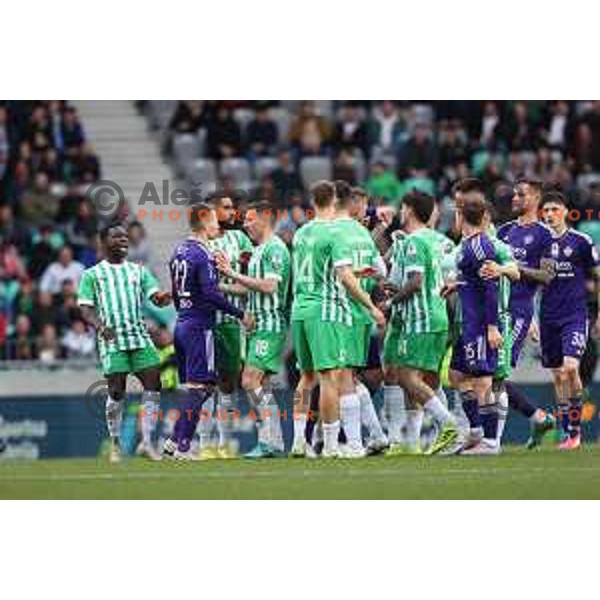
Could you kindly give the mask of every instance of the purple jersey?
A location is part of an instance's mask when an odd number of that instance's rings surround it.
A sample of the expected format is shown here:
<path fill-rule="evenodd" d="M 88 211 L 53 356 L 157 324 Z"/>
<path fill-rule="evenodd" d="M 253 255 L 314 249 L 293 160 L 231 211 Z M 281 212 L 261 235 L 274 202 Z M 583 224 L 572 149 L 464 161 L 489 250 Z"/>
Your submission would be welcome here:
<path fill-rule="evenodd" d="M 508 244 L 513 252 L 513 256 L 520 266 L 536 269 L 540 269 L 540 260 L 544 256 L 552 241 L 552 232 L 544 223 L 538 222 L 522 224 L 517 220 L 513 220 L 500 227 L 497 232 L 498 238 Z M 534 309 L 534 298 L 540 284 L 529 280 L 522 279 L 511 284 L 510 311 L 514 321 L 518 316 L 524 317 L 528 328 Z"/>
<path fill-rule="evenodd" d="M 591 271 L 599 265 L 597 252 L 590 237 L 573 229 L 568 229 L 561 235 L 553 238 L 544 258 L 550 261 L 554 274 L 553 280 L 542 290 L 540 310 L 540 321 L 565 322 L 573 320 L 574 316 L 585 316 L 587 312 L 586 299 L 587 299 L 586 280 L 590 278 Z"/>
<path fill-rule="evenodd" d="M 224 296 L 218 287 L 218 278 L 215 261 L 210 249 L 197 240 L 190 238 L 177 245 L 170 262 L 170 269 L 174 304 L 177 311 L 178 322 L 192 322 L 203 330 L 214 328 L 217 309 L 239 318 L 243 317 L 243 311 L 231 304 Z"/>
<path fill-rule="evenodd" d="M 460 372 L 477 376 L 493 375 L 497 368 L 498 353 L 488 345 L 487 334 L 489 324 L 498 326 L 498 281 L 481 279 L 479 272 L 485 260 L 496 261 L 496 253 L 493 243 L 487 235 L 479 233 L 463 239 L 458 251 L 457 264 L 459 274 L 458 289 L 462 328 L 453 348 L 451 368 Z"/>
<path fill-rule="evenodd" d="M 458 282 L 458 291 L 462 317 L 462 323 L 463 329 L 486 329 L 489 324 L 498 325 L 498 281 L 482 279 L 478 273 L 486 260 L 496 261 L 496 255 L 493 243 L 486 234 L 479 233 L 463 239 L 458 249 L 457 266 L 459 275 Z"/>

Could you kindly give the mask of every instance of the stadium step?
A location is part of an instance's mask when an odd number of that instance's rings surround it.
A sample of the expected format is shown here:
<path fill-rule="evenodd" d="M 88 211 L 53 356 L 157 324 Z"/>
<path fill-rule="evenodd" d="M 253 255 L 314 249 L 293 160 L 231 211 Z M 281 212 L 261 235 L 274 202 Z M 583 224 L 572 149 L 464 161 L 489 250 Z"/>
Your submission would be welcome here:
<path fill-rule="evenodd" d="M 140 208 L 154 208 L 150 205 L 140 204 L 141 195 L 147 182 L 153 182 L 162 201 L 162 181 L 168 179 L 170 191 L 178 187 L 171 170 L 165 163 L 160 153 L 159 145 L 150 132 L 146 119 L 137 113 L 132 101 L 76 101 L 75 103 L 86 127 L 87 134 L 101 161 L 103 178 L 116 182 L 122 189 L 129 202 L 131 212 L 135 215 L 140 215 Z M 153 265 L 163 284 L 167 284 L 167 273 L 166 264 L 174 245 L 185 233 L 185 223 L 168 218 L 167 211 L 177 207 L 161 206 L 165 211 L 162 220 L 152 219 L 150 211 L 148 216 L 142 219 L 153 248 Z"/>

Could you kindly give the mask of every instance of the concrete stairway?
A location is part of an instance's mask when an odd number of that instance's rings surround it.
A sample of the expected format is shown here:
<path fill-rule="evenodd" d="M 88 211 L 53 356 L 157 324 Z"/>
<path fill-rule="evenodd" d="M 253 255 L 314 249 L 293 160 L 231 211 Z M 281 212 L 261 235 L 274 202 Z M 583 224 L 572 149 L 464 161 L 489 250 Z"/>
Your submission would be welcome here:
<path fill-rule="evenodd" d="M 182 219 L 176 220 L 169 218 L 169 211 L 178 208 L 167 203 L 159 207 L 149 202 L 140 204 L 140 199 L 147 182 L 153 182 L 159 198 L 163 202 L 163 181 L 168 181 L 170 193 L 176 186 L 170 167 L 163 160 L 160 153 L 159 145 L 148 130 L 147 121 L 136 112 L 132 101 L 101 101 L 74 101 L 80 114 L 88 137 L 101 160 L 103 179 L 114 181 L 122 188 L 131 210 L 146 227 L 153 249 L 153 262 L 158 275 L 165 284 L 167 280 L 166 264 L 174 245 L 185 233 L 185 223 Z M 152 217 L 152 209 L 162 209 L 162 220 Z M 146 210 L 148 214 L 144 216 L 142 209 Z"/>

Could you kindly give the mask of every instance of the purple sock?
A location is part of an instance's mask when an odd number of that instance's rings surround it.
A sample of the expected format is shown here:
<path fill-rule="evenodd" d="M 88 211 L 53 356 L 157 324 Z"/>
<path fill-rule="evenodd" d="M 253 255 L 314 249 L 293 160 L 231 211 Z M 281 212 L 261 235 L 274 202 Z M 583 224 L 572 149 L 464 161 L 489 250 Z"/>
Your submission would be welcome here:
<path fill-rule="evenodd" d="M 190 388 L 188 391 L 188 396 L 181 412 L 180 417 L 175 426 L 175 436 L 177 443 L 179 452 L 188 452 L 190 447 L 191 442 L 199 420 L 199 414 L 205 401 L 209 398 L 212 390 L 205 388 Z"/>
<path fill-rule="evenodd" d="M 463 410 L 469 422 L 471 429 L 478 429 L 481 425 L 481 421 L 477 397 L 473 391 L 470 390 L 465 392 L 461 392 L 460 394 Z"/>
<path fill-rule="evenodd" d="M 528 400 L 524 393 L 510 381 L 506 381 L 505 384 L 510 408 L 519 412 L 529 419 L 535 412 L 535 408 Z"/>
<path fill-rule="evenodd" d="M 480 409 L 481 419 L 484 434 L 484 438 L 490 440 L 496 440 L 497 436 L 498 422 L 498 413 L 496 405 L 486 405 Z"/>

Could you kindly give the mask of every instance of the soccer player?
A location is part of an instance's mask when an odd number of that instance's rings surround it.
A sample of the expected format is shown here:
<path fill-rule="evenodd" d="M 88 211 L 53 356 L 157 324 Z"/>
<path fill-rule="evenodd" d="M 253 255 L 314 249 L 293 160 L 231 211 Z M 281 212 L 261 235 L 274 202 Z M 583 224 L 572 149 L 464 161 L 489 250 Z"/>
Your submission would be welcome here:
<path fill-rule="evenodd" d="M 245 227 L 253 241 L 257 244 L 249 263 L 247 276 L 234 270 L 225 257 L 218 257 L 217 262 L 222 273 L 248 290 L 248 309 L 256 321 L 256 328 L 249 337 L 247 358 L 242 377 L 242 384 L 253 404 L 262 408 L 258 432 L 258 444 L 246 457 L 253 458 L 274 457 L 283 454 L 283 444 L 277 403 L 269 386 L 269 377 L 281 370 L 287 334 L 287 302 L 290 279 L 291 258 L 286 245 L 274 232 L 276 212 L 267 202 L 260 202 L 246 213 Z"/>
<path fill-rule="evenodd" d="M 238 387 L 244 360 L 246 343 L 244 331 L 240 326 L 239 320 L 223 311 L 217 311 L 215 333 L 216 362 L 218 377 L 218 398 L 217 407 L 213 406 L 213 398 L 208 400 L 205 409 L 211 415 L 216 407 L 219 417 L 217 421 L 219 436 L 219 443 L 217 449 L 210 445 L 210 435 L 214 422 L 212 418 L 202 420 L 198 426 L 201 440 L 201 453 L 203 458 L 231 458 L 235 456 L 230 438 L 231 414 L 234 409 L 234 395 Z M 209 246 L 214 252 L 224 255 L 234 270 L 239 271 L 248 260 L 253 250 L 252 242 L 242 230 L 236 228 L 236 221 L 240 218 L 231 197 L 227 195 L 217 195 L 213 201 L 219 225 L 219 231 L 217 237 L 209 241 Z M 225 277 L 220 279 L 220 287 L 231 304 L 243 310 L 245 299 L 244 295 L 236 292 L 231 280 Z"/>
<path fill-rule="evenodd" d="M 516 184 L 512 203 L 513 209 L 518 215 L 517 219 L 509 222 L 498 228 L 497 237 L 510 246 L 519 267 L 520 279 L 511 286 L 510 307 L 513 337 L 512 344 L 511 367 L 516 368 L 524 344 L 532 324 L 536 294 L 541 284 L 548 283 L 548 274 L 540 265 L 540 260 L 550 246 L 552 237 L 549 227 L 538 221 L 539 205 L 542 194 L 542 182 L 529 179 L 519 179 Z M 544 411 L 533 406 L 520 389 L 507 380 L 505 384 L 510 408 L 519 411 L 531 422 L 531 434 L 526 446 L 532 448 L 539 445 L 545 433 L 554 426 L 554 419 Z M 487 263 L 482 272 L 488 276 L 498 276 L 492 263 Z"/>
<path fill-rule="evenodd" d="M 171 300 L 169 292 L 161 292 L 157 282 L 148 269 L 127 260 L 129 241 L 126 228 L 121 223 L 110 223 L 99 232 L 104 258 L 95 266 L 85 270 L 79 285 L 78 300 L 84 319 L 96 329 L 98 347 L 103 373 L 108 383 L 108 394 L 105 410 L 108 432 L 112 442 L 109 457 L 111 462 L 115 463 L 121 460 L 120 438 L 127 377 L 131 372 L 139 379 L 144 389 L 141 421 L 143 453 L 153 460 L 160 460 L 160 455 L 154 448 L 152 441 L 160 398 L 160 358 L 147 330 L 142 314 L 143 303 L 147 298 L 157 306 L 166 306 Z"/>
<path fill-rule="evenodd" d="M 464 194 L 455 214 L 457 229 L 461 231 L 463 238 L 459 247 L 457 264 L 459 277 L 458 282 L 458 291 L 461 314 L 461 330 L 454 345 L 450 369 L 451 382 L 459 391 L 463 409 L 469 421 L 471 432 L 477 432 L 483 427 L 483 439 L 462 453 L 468 454 L 496 454 L 499 450 L 497 439 L 498 414 L 492 387 L 492 379 L 498 365 L 498 350 L 503 343 L 498 321 L 498 285 L 496 279 L 484 279 L 479 272 L 487 260 L 498 261 L 493 243 L 485 231 L 485 201 L 483 193 L 475 189 Z"/>
<path fill-rule="evenodd" d="M 554 232 L 552 242 L 543 259 L 543 267 L 551 269 L 552 279 L 542 290 L 540 309 L 540 334 L 543 367 L 551 369 L 560 411 L 560 418 L 563 437 L 559 447 L 566 450 L 578 449 L 581 445 L 581 435 L 580 426 L 582 406 L 582 384 L 579 373 L 579 364 L 587 343 L 588 325 L 586 281 L 592 276 L 596 281 L 596 294 L 599 292 L 600 263 L 597 252 L 590 237 L 567 226 L 567 209 L 564 196 L 558 190 L 544 194 L 541 207 L 544 219 Z"/>
<path fill-rule="evenodd" d="M 343 448 L 343 455 L 348 458 L 359 458 L 366 455 L 361 436 L 361 425 L 364 419 L 370 438 L 370 447 L 373 452 L 382 451 L 388 444 L 374 409 L 368 389 L 355 378 L 355 370 L 366 367 L 373 325 L 373 321 L 366 307 L 350 297 L 352 317 L 352 338 L 354 343 L 350 345 L 348 361 L 349 367 L 339 371 L 340 384 L 347 391 L 340 399 L 340 409 L 341 423 L 348 442 Z M 354 197 L 351 186 L 345 181 L 335 181 L 336 201 L 336 216 L 337 234 L 349 250 L 352 261 L 352 269 L 355 276 L 359 278 L 362 289 L 367 291 L 372 287 L 374 276 L 385 277 L 385 265 L 368 230 L 354 218 L 359 216 L 361 199 Z"/>
<path fill-rule="evenodd" d="M 403 228 L 408 235 L 402 242 L 402 284 L 395 293 L 394 302 L 400 303 L 402 323 L 397 348 L 397 375 L 410 409 L 406 411 L 406 444 L 410 453 L 419 453 L 419 440 L 424 408 L 439 426 L 439 432 L 428 452 L 432 454 L 449 450 L 457 442 L 458 434 L 453 417 L 434 391 L 439 385 L 439 374 L 442 360 L 445 354 L 448 335 L 448 321 L 445 299 L 441 298 L 442 280 L 438 236 L 428 226 L 434 207 L 434 197 L 414 190 L 405 195 L 402 202 L 401 217 Z M 408 449 L 393 445 L 388 452 L 392 454 L 403 453 Z M 396 429 L 398 424 L 392 424 L 391 428 Z"/>
<path fill-rule="evenodd" d="M 312 194 L 316 218 L 299 229 L 293 240 L 293 281 L 292 330 L 294 346 L 301 375 L 295 394 L 293 456 L 304 456 L 306 452 L 305 430 L 309 397 L 318 380 L 320 387 L 320 415 L 323 425 L 324 446 L 322 457 L 339 456 L 338 437 L 340 429 L 339 414 L 339 397 L 354 391 L 345 386 L 346 380 L 339 379 L 340 370 L 351 366 L 352 330 L 353 321 L 350 297 L 366 307 L 374 321 L 382 327 L 385 322 L 383 315 L 375 306 L 353 273 L 351 250 L 344 241 L 336 223 L 335 188 L 331 182 L 321 181 L 313 187 Z"/>
<path fill-rule="evenodd" d="M 253 317 L 227 300 L 219 289 L 215 259 L 208 242 L 219 234 L 218 223 L 214 209 L 207 204 L 199 203 L 190 207 L 189 214 L 191 236 L 176 247 L 170 262 L 170 269 L 174 302 L 177 310 L 177 319 L 174 336 L 180 382 L 187 386 L 187 399 L 175 426 L 174 435 L 166 440 L 163 449 L 164 454 L 183 460 L 194 459 L 189 451 L 192 438 L 199 420 L 199 412 L 213 393 L 217 377 L 215 361 L 215 349 L 214 332 L 217 309 L 242 321 L 243 326 L 249 329 L 253 326 Z"/>

